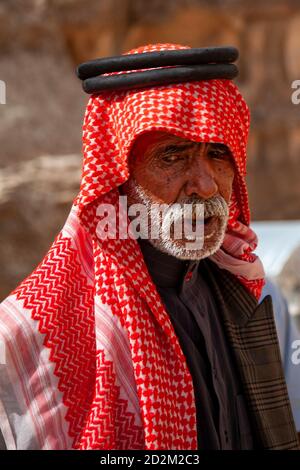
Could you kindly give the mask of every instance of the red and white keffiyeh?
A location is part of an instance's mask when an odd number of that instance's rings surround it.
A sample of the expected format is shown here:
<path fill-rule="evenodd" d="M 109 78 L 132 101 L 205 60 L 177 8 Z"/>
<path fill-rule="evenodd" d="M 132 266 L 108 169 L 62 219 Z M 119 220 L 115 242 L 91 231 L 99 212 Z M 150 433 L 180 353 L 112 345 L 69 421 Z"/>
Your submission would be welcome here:
<path fill-rule="evenodd" d="M 233 152 L 236 168 L 228 229 L 222 248 L 210 258 L 221 267 L 231 271 L 258 299 L 264 282 L 264 272 L 260 261 L 253 253 L 257 243 L 257 237 L 249 227 L 250 218 L 245 180 L 246 168 L 246 147 L 249 125 L 249 110 L 235 84 L 225 78 L 144 89 L 91 95 L 86 110 L 83 127 L 83 172 L 80 190 L 65 224 L 45 257 L 31 275 L 20 284 L 0 305 L 0 427 L 9 449 L 197 449 L 196 411 L 192 378 L 171 322 L 149 275 L 136 239 L 99 240 L 96 233 L 97 207 L 103 202 L 117 205 L 120 185 L 128 179 L 128 156 L 135 137 L 148 130 L 164 130 L 195 141 L 226 143 Z M 171 43 L 144 47 L 131 52 L 182 48 Z"/>

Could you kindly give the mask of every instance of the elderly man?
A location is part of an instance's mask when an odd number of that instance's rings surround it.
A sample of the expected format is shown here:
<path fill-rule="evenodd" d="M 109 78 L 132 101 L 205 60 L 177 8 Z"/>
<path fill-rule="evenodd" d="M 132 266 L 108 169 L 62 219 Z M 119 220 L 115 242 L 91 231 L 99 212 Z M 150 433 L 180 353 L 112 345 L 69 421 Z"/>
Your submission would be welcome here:
<path fill-rule="evenodd" d="M 246 148 L 250 113 L 236 86 L 228 79 L 208 79 L 174 84 L 92 94 L 84 118 L 83 146 L 84 160 L 81 188 L 66 223 L 37 269 L 1 304 L 1 428 L 6 447 L 10 449 L 247 449 L 298 449 L 298 442 L 282 370 L 270 295 L 258 304 L 265 276 L 260 261 L 253 253 L 257 240 L 249 225 L 250 218 L 245 180 Z M 138 49 L 133 53 L 184 49 L 180 46 L 167 44 Z M 174 210 L 169 232 L 165 227 L 166 214 Z M 116 223 L 103 230 L 108 212 Z M 152 207 L 163 204 L 165 209 L 164 217 Z M 143 206 L 137 225 L 134 209 Z M 124 215 L 123 198 L 129 203 Z"/>

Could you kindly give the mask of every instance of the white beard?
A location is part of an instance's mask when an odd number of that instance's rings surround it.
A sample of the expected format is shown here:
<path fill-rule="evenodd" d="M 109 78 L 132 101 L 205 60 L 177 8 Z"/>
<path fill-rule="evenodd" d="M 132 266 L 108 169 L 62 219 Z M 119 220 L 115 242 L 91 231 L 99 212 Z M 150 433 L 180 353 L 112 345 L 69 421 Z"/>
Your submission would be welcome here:
<path fill-rule="evenodd" d="M 151 210 L 153 204 L 157 204 L 136 181 L 132 176 L 127 185 L 127 194 L 130 195 L 134 202 L 142 204 L 147 207 L 147 212 L 145 216 L 141 215 L 142 219 L 140 234 L 141 238 L 147 239 L 152 245 L 161 251 L 180 259 L 185 260 L 199 260 L 212 255 L 220 248 L 223 242 L 226 230 L 229 214 L 228 206 L 223 197 L 219 196 L 206 201 L 201 201 L 201 204 L 204 204 L 206 213 L 206 204 L 209 210 L 208 215 L 213 215 L 218 216 L 218 222 L 217 227 L 214 232 L 207 235 L 202 236 L 202 243 L 196 247 L 191 248 L 191 244 L 188 240 L 184 241 L 184 239 L 177 240 L 170 237 L 170 233 L 166 233 L 163 228 L 165 223 L 158 216 L 154 216 Z M 151 226 L 155 228 L 155 232 L 159 236 L 156 238 L 151 238 L 148 233 L 143 233 L 143 227 L 149 227 L 149 218 L 151 221 Z M 179 209 L 174 212 L 175 219 L 180 217 L 180 220 L 183 220 L 183 209 Z M 194 206 L 197 205 L 195 198 L 192 201 Z M 172 204 L 166 204 L 171 208 Z M 148 220 L 143 220 L 144 217 Z M 191 204 L 191 197 L 189 201 Z"/>

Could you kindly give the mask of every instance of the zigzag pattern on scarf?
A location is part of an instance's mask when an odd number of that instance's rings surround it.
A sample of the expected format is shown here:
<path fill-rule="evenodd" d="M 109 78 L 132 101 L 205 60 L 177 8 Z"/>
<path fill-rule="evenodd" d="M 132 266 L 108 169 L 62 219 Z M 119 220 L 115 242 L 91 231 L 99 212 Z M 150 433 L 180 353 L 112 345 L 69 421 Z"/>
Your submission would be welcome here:
<path fill-rule="evenodd" d="M 145 444 L 143 427 L 135 424 L 135 415 L 127 410 L 128 406 L 127 401 L 119 398 L 120 392 L 120 388 L 115 385 L 115 375 L 113 369 L 112 362 L 105 360 L 104 351 L 98 351 L 97 358 L 97 378 L 93 403 L 81 442 L 78 448 L 82 450 L 93 449 L 115 449 L 124 450 L 129 449 L 136 450 L 143 449 Z"/>
<path fill-rule="evenodd" d="M 27 279 L 13 292 L 19 301 L 23 301 L 24 308 L 31 310 L 33 319 L 39 322 L 39 332 L 45 334 L 44 345 L 50 349 L 50 360 L 55 363 L 55 375 L 59 378 L 58 387 L 63 394 L 63 401 L 68 410 L 65 418 L 69 424 L 69 434 L 73 439 L 73 448 L 82 449 L 124 449 L 129 448 L 142 449 L 144 441 L 142 429 L 134 424 L 134 414 L 126 411 L 127 401 L 119 398 L 119 388 L 115 386 L 115 379 L 112 362 L 105 359 L 103 350 L 96 353 L 93 308 L 93 286 L 89 286 L 85 277 L 81 272 L 81 267 L 77 259 L 78 253 L 73 249 L 71 240 L 59 234 L 44 259 Z"/>

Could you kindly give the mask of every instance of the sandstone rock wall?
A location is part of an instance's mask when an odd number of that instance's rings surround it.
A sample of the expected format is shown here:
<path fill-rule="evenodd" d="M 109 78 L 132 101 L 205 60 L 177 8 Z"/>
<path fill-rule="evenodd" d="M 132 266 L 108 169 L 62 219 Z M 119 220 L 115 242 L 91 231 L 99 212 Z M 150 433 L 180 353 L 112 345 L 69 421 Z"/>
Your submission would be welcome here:
<path fill-rule="evenodd" d="M 87 100 L 75 75 L 75 64 L 94 57 L 119 53 L 142 44 L 169 41 L 198 46 L 229 44 L 236 45 L 240 50 L 238 83 L 250 106 L 252 117 L 249 145 L 248 184 L 253 218 L 262 219 L 300 218 L 300 107 L 291 103 L 291 82 L 300 78 L 300 5 L 298 0 L 243 1 L 229 0 L 150 0 L 16 0 L 0 0 L 0 79 L 5 81 L 7 86 L 7 105 L 0 105 L 0 241 L 1 276 L 0 298 L 5 296 L 24 276 L 30 272 L 45 252 L 67 215 L 73 198 L 78 190 L 80 177 L 81 125 Z"/>

